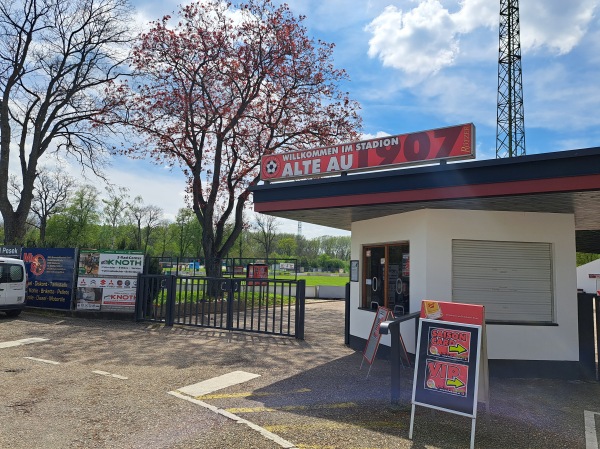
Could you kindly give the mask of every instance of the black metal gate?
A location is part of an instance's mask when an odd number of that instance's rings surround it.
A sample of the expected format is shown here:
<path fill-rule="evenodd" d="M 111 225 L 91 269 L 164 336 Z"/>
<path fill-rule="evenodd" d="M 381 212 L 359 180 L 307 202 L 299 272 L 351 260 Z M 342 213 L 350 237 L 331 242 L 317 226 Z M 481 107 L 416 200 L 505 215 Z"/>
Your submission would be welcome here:
<path fill-rule="evenodd" d="M 138 277 L 135 314 L 136 320 L 158 322 L 171 326 L 175 324 L 290 336 L 304 340 L 305 281 L 246 278 L 213 278 L 190 276 L 162 275 L 140 275 Z"/>

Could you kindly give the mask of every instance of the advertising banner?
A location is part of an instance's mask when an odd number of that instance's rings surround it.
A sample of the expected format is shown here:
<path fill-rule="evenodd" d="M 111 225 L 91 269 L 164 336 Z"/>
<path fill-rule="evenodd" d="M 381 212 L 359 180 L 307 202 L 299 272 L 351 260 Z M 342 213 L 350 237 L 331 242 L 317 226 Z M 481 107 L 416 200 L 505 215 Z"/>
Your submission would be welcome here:
<path fill-rule="evenodd" d="M 133 311 L 135 304 L 135 298 L 137 283 L 137 278 L 113 278 L 101 277 L 79 276 L 77 283 L 77 299 L 76 308 L 79 310 L 100 310 L 102 305 L 102 310 L 108 311 L 113 310 L 125 310 Z M 115 291 L 121 292 L 122 298 L 111 300 L 110 296 L 116 293 Z"/>
<path fill-rule="evenodd" d="M 138 251 L 81 251 L 79 263 L 79 276 L 77 286 L 77 310 L 84 310 L 119 311 L 134 312 L 135 306 L 137 279 L 137 274 L 143 272 L 144 254 Z"/>
<path fill-rule="evenodd" d="M 391 136 L 332 146 L 263 156 L 261 160 L 261 179 L 265 181 L 290 179 L 304 177 L 319 176 L 344 172 L 386 169 L 402 165 L 416 165 L 443 159 L 469 159 L 475 157 L 475 129 L 473 123 L 456 126 L 407 134 Z"/>
<path fill-rule="evenodd" d="M 134 277 L 143 272 L 144 256 L 143 252 L 123 251 L 81 251 L 79 266 L 79 275 L 109 276 L 125 276 Z"/>
<path fill-rule="evenodd" d="M 76 257 L 76 250 L 71 248 L 23 248 L 22 257 L 25 263 L 28 280 L 26 302 L 27 306 L 70 310 L 73 294 Z"/>
<path fill-rule="evenodd" d="M 136 290 L 132 289 L 104 288 L 102 296 L 102 309 L 113 308 L 118 309 L 127 308 L 131 308 L 132 311 L 135 306 Z"/>

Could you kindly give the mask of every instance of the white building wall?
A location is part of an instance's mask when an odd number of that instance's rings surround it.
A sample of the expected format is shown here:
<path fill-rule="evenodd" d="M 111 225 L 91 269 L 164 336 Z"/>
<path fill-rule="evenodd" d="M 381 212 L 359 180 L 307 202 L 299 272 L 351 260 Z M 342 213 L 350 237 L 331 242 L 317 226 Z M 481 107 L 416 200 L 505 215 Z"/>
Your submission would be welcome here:
<path fill-rule="evenodd" d="M 452 301 L 452 239 L 503 241 L 545 242 L 552 244 L 553 254 L 554 293 L 556 326 L 498 325 L 488 325 L 488 357 L 492 359 L 578 361 L 577 300 L 577 280 L 575 266 L 575 237 L 574 216 L 569 214 L 552 214 L 486 211 L 440 210 L 430 210 L 418 211 L 354 223 L 352 227 L 352 259 L 361 259 L 363 245 L 401 241 L 410 241 L 411 272 L 410 284 L 411 312 L 419 310 L 421 299 Z M 370 331 L 374 316 L 372 312 L 358 310 L 361 282 L 351 284 L 351 334 L 366 339 Z M 402 333 L 408 349 L 414 352 L 414 329 L 412 325 L 402 324 Z M 381 343 L 389 346 L 389 336 L 383 336 Z"/>
<path fill-rule="evenodd" d="M 414 298 L 424 298 L 426 294 L 426 254 L 425 250 L 427 233 L 425 228 L 427 211 L 415 211 L 383 218 L 354 222 L 351 229 L 352 237 L 351 259 L 359 260 L 359 283 L 351 282 L 351 305 L 350 334 L 367 339 L 375 317 L 373 312 L 358 309 L 362 292 L 362 286 L 365 282 L 363 275 L 363 269 L 362 250 L 363 246 L 381 243 L 401 242 L 408 241 L 410 245 L 410 313 L 419 310 L 421 303 Z M 414 348 L 416 344 L 414 336 L 414 321 L 401 325 L 401 331 L 407 348 Z M 383 335 L 380 344 L 390 345 L 390 336 Z"/>
<path fill-rule="evenodd" d="M 600 291 L 600 278 L 590 278 L 589 275 L 592 274 L 596 275 L 600 274 L 600 259 L 598 259 L 583 265 L 577 267 L 577 288 L 582 289 L 585 293 L 596 294 L 599 289 Z"/>

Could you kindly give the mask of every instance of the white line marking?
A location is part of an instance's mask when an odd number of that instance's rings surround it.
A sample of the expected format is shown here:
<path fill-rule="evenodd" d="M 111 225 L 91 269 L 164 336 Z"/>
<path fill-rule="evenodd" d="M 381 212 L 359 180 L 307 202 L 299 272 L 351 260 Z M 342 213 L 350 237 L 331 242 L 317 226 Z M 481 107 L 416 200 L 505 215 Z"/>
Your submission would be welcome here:
<path fill-rule="evenodd" d="M 246 382 L 255 378 L 260 377 L 260 375 L 255 374 L 242 371 L 236 371 L 216 377 L 191 385 L 176 389 L 180 392 L 191 397 L 199 397 L 213 392 L 225 388 L 242 383 Z"/>
<path fill-rule="evenodd" d="M 205 408 L 241 424 L 245 424 L 253 430 L 258 431 L 261 435 L 277 444 L 283 448 L 290 449 L 297 449 L 295 445 L 273 433 L 251 422 L 241 418 L 231 413 L 204 402 L 180 393 L 181 389 L 178 391 L 172 391 L 167 393 Z"/>
<path fill-rule="evenodd" d="M 48 341 L 48 339 L 44 338 L 26 338 L 28 339 L 23 339 L 19 340 L 4 342 L 0 343 L 0 349 L 18 346 L 35 343 L 39 342 Z"/>
<path fill-rule="evenodd" d="M 108 377 L 112 377 L 115 378 L 122 380 L 128 380 L 128 377 L 122 376 L 123 375 L 113 374 L 108 372 L 97 370 L 93 371 L 92 372 L 92 373 Z"/>
<path fill-rule="evenodd" d="M 55 365 L 59 365 L 60 363 L 60 362 L 49 360 L 32 357 L 23 357 L 26 359 L 39 362 Z"/>
<path fill-rule="evenodd" d="M 585 433 L 586 443 L 586 449 L 598 449 L 598 441 L 597 437 L 595 419 L 595 415 L 600 415 L 600 413 L 584 410 Z"/>

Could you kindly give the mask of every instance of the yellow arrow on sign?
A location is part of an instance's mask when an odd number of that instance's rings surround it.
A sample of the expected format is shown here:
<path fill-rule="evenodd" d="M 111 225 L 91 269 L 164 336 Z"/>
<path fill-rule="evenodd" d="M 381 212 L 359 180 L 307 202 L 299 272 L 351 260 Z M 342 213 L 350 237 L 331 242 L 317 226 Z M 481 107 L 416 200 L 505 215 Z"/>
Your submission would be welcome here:
<path fill-rule="evenodd" d="M 452 353 L 456 353 L 461 354 L 467 351 L 467 349 L 461 345 L 459 344 L 455 345 L 449 346 L 449 352 Z"/>
<path fill-rule="evenodd" d="M 455 377 L 453 378 L 455 379 L 446 379 L 446 386 L 451 386 L 457 388 L 459 388 L 465 385 L 459 378 Z"/>

